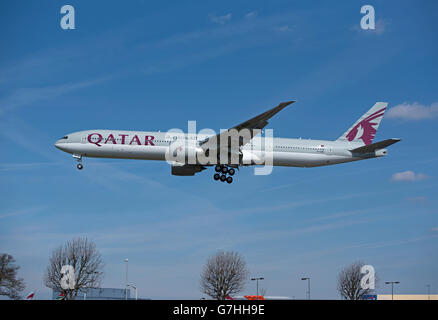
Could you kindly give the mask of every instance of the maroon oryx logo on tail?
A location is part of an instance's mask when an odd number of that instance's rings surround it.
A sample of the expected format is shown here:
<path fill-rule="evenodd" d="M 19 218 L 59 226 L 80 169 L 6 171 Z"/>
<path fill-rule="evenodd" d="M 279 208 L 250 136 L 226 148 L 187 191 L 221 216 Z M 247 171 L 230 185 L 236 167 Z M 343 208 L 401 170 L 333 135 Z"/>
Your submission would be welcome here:
<path fill-rule="evenodd" d="M 368 116 L 361 121 L 356 125 L 353 128 L 346 136 L 348 141 L 352 141 L 356 139 L 361 139 L 367 145 L 371 144 L 374 138 L 377 131 L 375 127 L 380 123 L 378 122 L 371 122 L 374 120 L 379 118 L 383 116 L 385 111 L 386 107 L 385 107 Z"/>

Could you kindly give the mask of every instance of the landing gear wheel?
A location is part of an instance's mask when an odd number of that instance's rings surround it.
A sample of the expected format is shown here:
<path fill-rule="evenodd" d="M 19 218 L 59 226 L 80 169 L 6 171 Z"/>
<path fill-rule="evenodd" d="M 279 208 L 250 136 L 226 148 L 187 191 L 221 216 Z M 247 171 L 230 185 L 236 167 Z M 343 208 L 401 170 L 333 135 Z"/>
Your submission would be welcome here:
<path fill-rule="evenodd" d="M 228 171 L 228 169 L 225 165 L 224 168 L 223 166 L 221 170 L 222 172 L 222 173 L 226 174 Z"/>
<path fill-rule="evenodd" d="M 228 170 L 229 175 L 232 176 L 235 174 L 235 169 L 231 168 Z"/>
<path fill-rule="evenodd" d="M 215 171 L 218 172 L 222 171 L 221 170 L 221 166 L 220 165 L 216 165 L 215 167 Z"/>
<path fill-rule="evenodd" d="M 216 181 L 220 179 L 220 174 L 216 173 L 217 174 L 214 174 L 213 178 L 214 176 L 214 180 L 216 180 Z"/>
<path fill-rule="evenodd" d="M 83 169 L 83 165 L 79 163 L 78 165 L 77 163 L 77 169 L 82 170 Z"/>
<path fill-rule="evenodd" d="M 228 184 L 231 184 L 233 181 L 233 179 L 230 175 L 229 178 L 228 176 L 226 180 Z"/>
<path fill-rule="evenodd" d="M 220 176 L 220 180 L 223 182 L 225 182 L 227 179 L 226 174 L 225 176 L 224 174 Z"/>

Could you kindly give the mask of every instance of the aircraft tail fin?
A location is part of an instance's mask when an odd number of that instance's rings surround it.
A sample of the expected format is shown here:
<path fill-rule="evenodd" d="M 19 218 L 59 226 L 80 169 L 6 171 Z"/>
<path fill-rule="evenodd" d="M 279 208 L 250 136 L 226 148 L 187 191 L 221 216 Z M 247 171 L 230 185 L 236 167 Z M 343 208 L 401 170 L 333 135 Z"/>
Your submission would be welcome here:
<path fill-rule="evenodd" d="M 377 102 L 373 107 L 358 120 L 340 137 L 336 140 L 339 141 L 352 142 L 359 143 L 362 145 L 371 145 L 376 133 L 387 107 L 388 103 L 384 102 Z"/>

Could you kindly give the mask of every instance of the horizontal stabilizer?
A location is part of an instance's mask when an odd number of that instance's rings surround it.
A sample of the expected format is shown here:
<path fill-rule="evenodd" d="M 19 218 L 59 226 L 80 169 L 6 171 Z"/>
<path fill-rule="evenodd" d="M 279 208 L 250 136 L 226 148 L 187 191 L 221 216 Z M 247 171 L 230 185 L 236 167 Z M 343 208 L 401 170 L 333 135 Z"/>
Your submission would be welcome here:
<path fill-rule="evenodd" d="M 351 150 L 350 151 L 354 153 L 370 153 L 375 151 L 381 149 L 385 148 L 400 141 L 401 141 L 401 139 L 397 139 L 393 138 L 394 139 L 389 139 L 381 141 L 367 145 Z"/>

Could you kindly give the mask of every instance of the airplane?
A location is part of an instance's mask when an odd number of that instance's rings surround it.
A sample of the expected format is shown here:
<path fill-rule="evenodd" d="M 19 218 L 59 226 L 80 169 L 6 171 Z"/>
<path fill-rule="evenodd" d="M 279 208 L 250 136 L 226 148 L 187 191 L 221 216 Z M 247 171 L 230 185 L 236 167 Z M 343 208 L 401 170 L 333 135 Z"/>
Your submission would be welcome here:
<path fill-rule="evenodd" d="M 322 140 L 279 138 L 272 138 L 270 150 L 266 138 L 261 136 L 261 130 L 265 128 L 271 118 L 283 109 L 296 101 L 290 101 L 281 103 L 277 106 L 230 129 L 222 131 L 218 134 L 177 134 L 173 132 L 104 130 L 88 130 L 70 133 L 55 142 L 55 147 L 72 155 L 78 162 L 77 166 L 78 170 L 83 170 L 82 157 L 126 159 L 159 160 L 167 160 L 171 165 L 171 174 L 178 176 L 192 176 L 210 167 L 214 167 L 215 171 L 213 178 L 217 181 L 232 183 L 234 174 L 241 166 L 261 165 L 267 162 L 270 156 L 272 166 L 301 167 L 312 167 L 332 165 L 386 156 L 388 152 L 385 148 L 402 140 L 393 138 L 373 143 L 374 138 L 387 107 L 388 103 L 384 102 L 377 102 L 347 130 L 336 140 Z M 174 155 L 185 146 L 184 157 L 180 157 L 175 161 L 169 161 L 169 155 Z M 196 156 L 194 161 L 189 161 L 187 154 L 191 152 Z M 209 157 L 207 162 L 198 160 L 203 157 Z M 187 142 L 192 146 L 187 148 Z M 240 135 L 243 131 L 247 134 Z"/>

